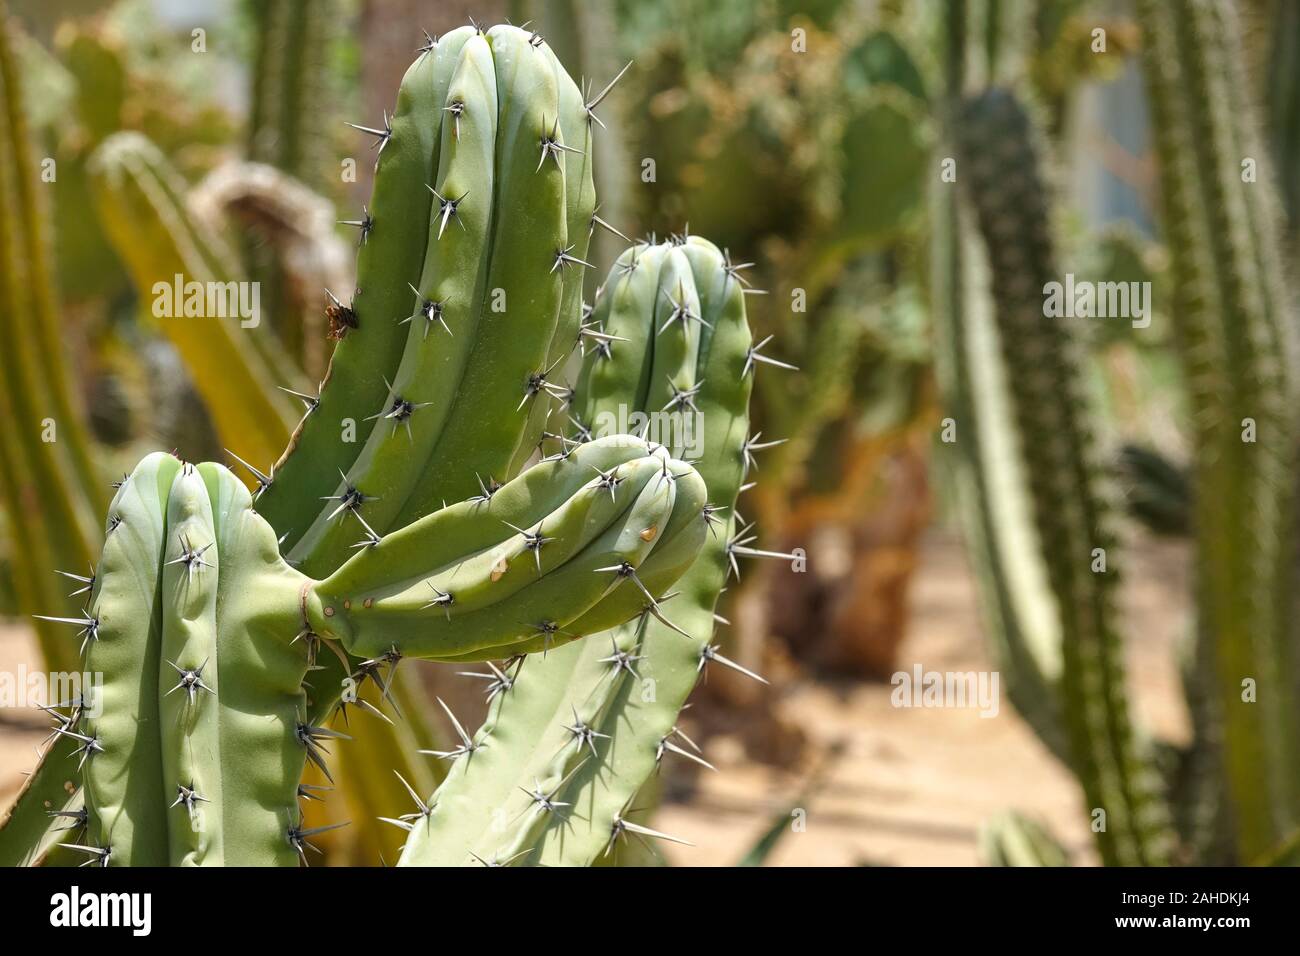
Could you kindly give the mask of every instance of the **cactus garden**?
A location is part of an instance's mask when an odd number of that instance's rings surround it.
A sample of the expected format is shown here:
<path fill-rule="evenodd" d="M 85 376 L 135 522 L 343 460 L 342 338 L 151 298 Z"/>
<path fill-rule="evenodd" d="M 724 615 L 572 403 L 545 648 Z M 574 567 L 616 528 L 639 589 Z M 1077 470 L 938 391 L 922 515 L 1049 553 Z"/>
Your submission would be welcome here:
<path fill-rule="evenodd" d="M 734 866 L 1273 867 L 1300 863 L 1300 609 L 1296 609 L 1300 355 L 1296 103 L 1300 17 L 1286 0 L 974 0 L 787 3 L 783 0 L 518 0 L 468 7 L 406 0 L 232 0 L 205 10 L 170 0 L 88 0 L 68 8 L 0 1 L 0 863 L 9 868 Z"/>

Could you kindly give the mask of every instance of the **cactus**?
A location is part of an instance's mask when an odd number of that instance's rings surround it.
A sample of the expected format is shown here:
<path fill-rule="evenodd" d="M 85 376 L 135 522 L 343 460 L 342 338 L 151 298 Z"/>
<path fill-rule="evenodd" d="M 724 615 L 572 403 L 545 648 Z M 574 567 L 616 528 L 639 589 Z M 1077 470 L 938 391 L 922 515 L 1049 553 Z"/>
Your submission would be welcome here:
<path fill-rule="evenodd" d="M 1195 533 L 1201 664 L 1222 742 L 1203 740 L 1199 745 L 1218 752 L 1228 796 L 1227 812 L 1239 861 L 1266 857 L 1297 827 L 1296 755 L 1297 699 L 1293 684 L 1295 661 L 1289 610 L 1294 554 L 1287 540 L 1294 508 L 1296 330 L 1279 260 L 1280 235 L 1264 169 L 1256 181 L 1243 175 L 1243 156 L 1264 161 L 1244 92 L 1235 16 L 1228 6 L 1185 0 L 1171 5 L 1144 2 L 1138 6 L 1144 33 L 1144 65 L 1160 167 L 1163 227 L 1172 256 L 1175 332 L 1183 364 L 1193 425 L 1192 524 Z M 1259 684 L 1258 703 L 1243 699 L 1243 680 Z"/>
<path fill-rule="evenodd" d="M 224 289 L 234 290 L 241 274 L 233 254 L 219 238 L 198 225 L 186 206 L 184 183 L 157 148 L 139 133 L 119 133 L 107 139 L 91 158 L 90 169 L 102 223 L 131 272 L 141 302 L 156 302 L 160 285 L 173 293 L 173 315 L 159 316 L 158 326 L 179 351 L 225 443 L 237 443 L 247 456 L 264 459 L 278 453 L 297 419 L 294 400 L 275 386 L 303 387 L 270 343 L 261 315 L 250 317 L 210 315 L 205 302 L 202 316 L 188 316 L 175 289 L 177 275 L 182 283 L 221 284 Z"/>
<path fill-rule="evenodd" d="M 0 431 L 0 495 L 11 532 L 9 557 L 20 611 L 33 612 L 53 605 L 69 590 L 51 569 L 85 575 L 93 558 L 94 514 L 100 500 L 100 484 L 90 460 L 89 446 L 62 356 L 67 327 L 55 303 L 52 285 L 45 189 L 31 147 L 7 9 L 0 8 L 0 137 L 7 160 L 0 171 L 0 213 L 8 225 L 0 236 L 0 332 L 7 343 L 0 351 L 0 415 L 6 424 Z M 41 621 L 36 630 L 46 665 L 54 671 L 74 671 L 76 654 L 50 625 Z"/>
<path fill-rule="evenodd" d="M 675 544 L 692 554 L 704 540 L 703 485 L 690 467 L 628 435 L 591 442 L 530 469 L 485 500 L 465 501 L 427 516 L 363 549 L 324 581 L 312 581 L 280 558 L 273 530 L 254 510 L 248 489 L 220 464 L 190 465 L 164 454 L 149 455 L 121 485 L 110 507 L 103 550 L 85 615 L 61 620 L 79 629 L 87 672 L 102 675 L 103 684 L 80 701 L 82 712 L 54 732 L 73 741 L 84 784 L 88 840 L 71 846 L 101 865 L 293 864 L 305 852 L 315 828 L 303 828 L 296 805 L 305 761 L 328 773 L 323 754 L 344 733 L 308 722 L 307 674 L 321 654 L 345 653 L 394 666 L 403 657 L 469 661 L 539 650 L 580 636 L 589 618 L 613 625 L 636 612 L 616 596 L 622 567 L 645 567 L 670 529 L 681 529 Z M 241 787 L 228 787 L 229 765 L 238 765 Z"/>
<path fill-rule="evenodd" d="M 527 31 L 499 26 L 485 35 L 468 26 L 445 35 L 409 69 L 390 125 L 379 132 L 381 147 L 374 197 L 362 221 L 357 294 L 350 304 L 336 306 L 346 324 L 325 387 L 272 475 L 258 507 L 285 538 L 290 557 L 306 570 L 332 570 L 349 552 L 354 534 L 328 517 L 334 506 L 319 500 L 356 486 L 369 498 L 363 517 L 378 534 L 508 478 L 540 440 L 541 417 L 535 410 L 559 390 L 557 359 L 576 343 L 582 259 L 594 202 L 580 148 L 565 143 L 565 133 L 584 142 L 588 123 L 580 95 L 543 43 L 534 48 Z M 344 440 L 345 418 L 356 424 L 356 442 Z M 399 397 L 410 410 L 392 414 Z"/>
<path fill-rule="evenodd" d="M 934 270 L 947 388 L 958 431 L 960 477 L 972 508 L 971 541 L 988 573 L 999 649 L 1015 701 L 1044 739 L 1072 763 L 1091 805 L 1107 810 L 1109 832 L 1097 836 L 1103 861 L 1264 862 L 1286 858 L 1296 823 L 1296 706 L 1288 608 L 1295 557 L 1286 539 L 1293 523 L 1296 335 L 1278 256 L 1281 245 L 1265 171 L 1244 176 L 1243 157 L 1260 157 L 1240 75 L 1235 14 L 1228 5 L 1182 0 L 1175 4 L 1141 3 L 1145 68 L 1160 168 L 1163 225 L 1173 264 L 1171 317 L 1185 378 L 1194 441 L 1190 477 L 1140 447 L 1125 449 L 1122 459 L 1138 516 L 1172 533 L 1192 532 L 1196 540 L 1198 619 L 1181 664 L 1194 733 L 1189 747 L 1158 744 L 1151 759 L 1128 721 L 1114 608 L 1115 558 L 1103 472 L 1096 461 L 1092 407 L 1082 396 L 1071 327 L 1043 320 L 1039 290 L 1055 277 L 1048 218 L 1029 118 L 1008 94 L 995 89 L 967 102 L 955 120 L 963 180 L 988 250 L 997 326 L 988 327 L 977 264 L 957 255 L 964 213 L 941 188 Z M 1023 484 L 1030 498 L 1029 533 L 1038 540 L 1052 599 L 1045 608 L 1032 578 L 1008 567 L 1008 547 L 1006 492 Z M 1007 828 L 998 824 L 984 840 L 1007 863 Z M 996 437 L 1009 428 L 1020 453 L 1009 463 Z M 949 77 L 950 94 L 961 90 L 960 54 Z M 1003 352 L 1000 372 L 985 351 L 995 340 Z M 1107 561 L 1087 574 L 1089 550 Z M 1259 686 L 1259 704 L 1244 689 L 1247 677 Z M 1009 427 L 998 409 L 1008 398 L 1012 414 Z"/>
<path fill-rule="evenodd" d="M 736 559 L 759 552 L 748 547 L 749 531 L 734 515 L 735 498 L 759 443 L 749 436 L 747 409 L 753 371 L 762 358 L 752 346 L 744 310 L 745 279 L 729 258 L 708 242 L 693 236 L 655 245 L 639 244 L 623 254 L 611 270 L 586 329 L 585 359 L 573 407 L 578 436 L 598 433 L 623 417 L 668 411 L 680 422 L 703 425 L 698 467 L 708 489 L 689 514 L 702 515 L 711 530 L 702 547 L 687 540 L 691 522 L 664 528 L 663 556 L 646 561 L 611 597 L 633 621 L 528 662 L 517 672 L 493 673 L 490 713 L 479 733 L 465 744 L 444 785 L 419 807 L 422 817 L 402 818 L 409 832 L 402 864 L 526 863 L 586 865 L 626 838 L 677 840 L 631 819 L 631 800 L 667 753 L 705 762 L 675 727 L 677 714 L 709 661 L 731 664 L 713 648 L 714 604 Z M 683 571 L 678 592 L 665 608 L 651 598 Z"/>
<path fill-rule="evenodd" d="M 1061 672 L 1060 629 L 1054 599 L 1034 547 L 1035 528 L 1019 456 L 1013 452 L 1014 430 L 1008 421 L 1007 372 L 999 354 L 997 331 L 987 294 L 980 294 L 988 279 L 980 257 L 969 253 L 979 247 L 968 207 L 959 202 L 953 186 L 935 177 L 931 187 L 930 303 L 936 331 L 936 368 L 948 419 L 956 428 L 956 439 L 945 461 L 977 583 L 988 631 L 1010 699 L 1055 756 L 1068 762 L 1068 749 L 1057 688 Z M 944 97 L 941 101 L 945 156 L 954 152 L 955 119 L 969 66 L 966 4 L 958 1 L 943 20 Z"/>
<path fill-rule="evenodd" d="M 336 98 L 330 84 L 328 65 L 342 18 L 337 0 L 273 0 L 249 5 L 256 28 L 247 154 L 252 161 L 271 167 L 312 189 L 328 188 L 327 132 L 337 127 L 326 119 Z M 316 334 L 316 297 L 323 282 L 312 283 L 310 300 L 303 296 L 281 244 L 287 237 L 282 225 L 274 218 L 261 221 L 242 244 L 249 273 L 263 285 L 263 297 L 284 347 L 318 377 L 323 367 L 320 336 Z M 315 234 L 332 236 L 333 229 Z"/>
<path fill-rule="evenodd" d="M 1126 700 L 1116 601 L 1119 561 L 1113 524 L 1070 325 L 1044 319 L 1041 290 L 1057 276 L 1046 196 L 1028 116 L 1011 95 L 995 89 L 966 102 L 956 120 L 960 161 L 989 255 L 1000 343 L 1010 386 L 1011 408 L 1048 581 L 1057 598 L 1063 661 L 1061 684 L 1062 708 L 1072 764 L 1081 781 L 1090 810 L 1106 813 L 1106 827 L 1098 832 L 1098 847 L 1106 863 L 1150 864 L 1165 861 L 1172 850 L 1172 833 L 1153 769 L 1131 727 Z"/>
<path fill-rule="evenodd" d="M 325 166 L 326 159 L 319 113 L 328 108 L 330 91 L 325 78 L 331 35 L 340 17 L 335 1 L 272 0 L 250 5 L 256 28 L 256 47 L 253 72 L 251 112 L 248 127 L 249 158 L 256 162 L 267 163 L 311 185 Z"/>
<path fill-rule="evenodd" d="M 332 824 L 309 823 L 296 806 L 318 794 L 301 772 L 341 773 L 348 760 L 326 762 L 324 748 L 347 732 L 329 722 L 355 702 L 339 695 L 349 681 L 369 687 L 371 711 L 392 697 L 395 664 L 404 656 L 469 663 L 488 661 L 494 708 L 483 731 L 437 754 L 458 757 L 434 803 L 398 775 L 420 812 L 393 818 L 410 832 L 402 862 L 485 859 L 590 862 L 618 836 L 654 832 L 625 818 L 632 796 L 674 743 L 676 713 L 708 661 L 727 663 L 708 642 L 727 569 L 757 551 L 732 509 L 747 467 L 765 443 L 747 434 L 751 373 L 762 361 L 745 324 L 743 267 L 695 237 L 629 251 L 597 308 L 611 330 L 582 326 L 582 260 L 597 217 L 591 167 L 594 108 L 609 88 L 586 101 L 540 37 L 512 27 L 466 27 L 428 42 L 404 79 L 395 114 L 379 129 L 375 193 L 359 224 L 358 291 L 330 307 L 339 340 L 328 374 L 283 455 L 247 489 L 219 464 L 187 465 L 169 455 L 151 455 L 118 488 L 87 611 L 57 621 L 77 627 L 91 670 L 105 674 L 101 704 L 64 717 L 31 792 L 49 793 L 70 749 L 85 784 L 85 840 L 66 844 L 90 863 L 295 863 Z M 627 435 L 562 437 L 552 431 L 558 410 L 588 417 L 622 406 L 638 411 L 700 409 L 705 431 L 700 472 L 672 456 L 686 451 Z M 597 807 L 580 838 L 563 839 L 551 816 L 526 805 L 525 824 L 505 834 L 489 833 L 493 790 L 507 795 L 528 769 L 533 804 L 560 786 Z M 178 210 L 177 189 L 152 188 L 165 179 L 139 141 L 104 151 L 105 194 L 148 193 L 155 209 Z M 48 838 L 26 799 L 0 835 L 0 849 L 31 858 Z M 559 370 L 580 337 L 592 343 L 578 401 Z M 610 738 L 614 781 L 574 754 L 574 737 L 585 754 Z M 247 795 L 222 787 L 223 767 L 237 763 L 251 786 Z M 657 699 L 633 693 L 641 663 L 656 670 Z M 683 573 L 690 583 L 670 619 L 660 606 Z M 208 269 L 220 253 L 198 241 L 195 262 Z M 555 452 L 524 469 L 542 441 Z M 616 355 L 615 371 L 597 370 L 603 355 Z M 250 452 L 243 433 L 231 436 L 237 452 Z M 531 755 L 513 762 L 516 743 Z"/>
<path fill-rule="evenodd" d="M 1069 865 L 1069 856 L 1043 825 L 1037 821 L 1013 812 L 1007 812 L 990 819 L 982 825 L 978 836 L 979 854 L 984 865 L 1014 867 L 1060 867 Z"/>

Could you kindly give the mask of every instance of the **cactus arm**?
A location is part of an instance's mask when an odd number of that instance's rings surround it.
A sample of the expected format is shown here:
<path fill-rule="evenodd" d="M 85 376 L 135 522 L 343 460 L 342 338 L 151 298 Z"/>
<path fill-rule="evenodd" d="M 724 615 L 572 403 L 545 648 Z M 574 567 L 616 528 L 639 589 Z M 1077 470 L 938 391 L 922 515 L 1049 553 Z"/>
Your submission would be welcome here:
<path fill-rule="evenodd" d="M 634 582 L 626 581 L 570 628 L 584 633 L 597 626 L 608 629 L 530 660 L 497 695 L 472 752 L 461 755 L 433 799 L 438 807 L 424 824 L 414 825 L 401 860 L 403 864 L 536 862 L 587 865 L 622 831 L 629 801 L 656 766 L 679 711 L 702 669 L 702 656 L 713 627 L 713 607 L 727 573 L 729 534 L 706 518 L 704 504 L 712 501 L 728 519 L 743 476 L 750 380 L 746 367 L 750 344 L 740 283 L 727 274 L 724 256 L 710 244 L 691 238 L 682 246 L 638 247 L 616 263 L 594 315 L 606 316 L 605 331 L 625 337 L 607 350 L 589 348 L 579 387 L 579 419 L 590 425 L 624 404 L 626 411 L 650 411 L 650 370 L 662 336 L 685 338 L 665 348 L 691 369 L 660 367 L 674 381 L 701 384 L 698 398 L 705 430 L 697 484 L 678 481 L 680 499 L 689 491 L 693 500 L 669 521 L 662 544 L 637 569 L 647 591 L 662 597 L 680 573 L 676 596 L 653 607 Z M 677 280 L 688 275 L 694 285 L 697 322 L 675 323 L 656 336 L 667 315 L 658 305 L 669 290 L 678 301 Z M 473 813 L 472 825 L 462 829 L 442 807 Z M 611 360 L 623 365 L 622 379 L 612 373 Z M 650 353 L 642 361 L 638 342 Z M 549 810 L 538 793 L 555 804 Z M 638 616 L 620 625 L 618 617 Z"/>
<path fill-rule="evenodd" d="M 473 31 L 467 26 L 443 36 L 432 50 L 420 56 L 409 68 L 398 91 L 396 110 L 390 121 L 392 131 L 379 153 L 374 189 L 368 209 L 371 225 L 357 253 L 358 292 L 350 304 L 357 323 L 338 343 L 314 407 L 301 422 L 272 472 L 272 484 L 258 500 L 258 509 L 284 539 L 287 555 L 320 514 L 320 498 L 336 491 L 339 470 L 349 471 L 372 430 L 389 422 L 369 419 L 389 395 L 385 379 L 392 381 L 408 341 L 408 327 L 397 322 L 411 311 L 412 297 L 407 283 L 418 283 L 426 249 L 432 195 L 428 188 L 437 173 L 440 125 L 447 87 L 461 51 Z M 343 440 L 348 418 L 355 427 L 355 444 Z"/>
<path fill-rule="evenodd" d="M 988 246 L 1002 350 L 1009 374 L 1013 411 L 1039 532 L 1039 545 L 1060 610 L 1063 645 L 1063 707 L 1075 770 L 1082 782 L 1090 811 L 1105 810 L 1107 827 L 1096 835 L 1103 858 L 1110 863 L 1154 863 L 1168 858 L 1171 834 L 1152 771 L 1130 725 L 1122 669 L 1122 644 L 1117 628 L 1118 554 L 1094 438 L 1085 415 L 1088 407 L 1068 325 L 1044 319 L 1042 289 L 1057 278 L 1044 185 L 1040 180 L 1027 116 L 1008 93 L 995 90 L 965 103 L 958 122 L 958 146 L 982 234 Z M 1092 568 L 1099 547 L 1107 564 L 1097 573 Z"/>
<path fill-rule="evenodd" d="M 618 579 L 608 569 L 628 561 L 636 567 L 659 541 L 658 531 L 669 521 L 676 495 L 676 480 L 663 478 L 665 466 L 685 471 L 688 467 L 657 455 L 648 455 L 618 468 L 619 485 L 611 492 L 599 476 L 589 480 L 568 500 L 529 525 L 517 525 L 552 539 L 532 555 L 523 544 L 525 535 L 510 535 L 509 508 L 476 510 L 471 507 L 451 506 L 392 535 L 399 554 L 405 547 L 422 556 L 418 563 L 392 561 L 382 543 L 355 558 L 310 593 L 306 607 L 308 620 L 319 636 L 339 639 L 351 653 L 376 656 L 395 646 L 403 655 L 424 657 L 459 656 L 536 634 L 542 621 L 563 628 L 602 599 Z M 462 528 L 496 524 L 506 535 L 488 550 L 444 565 L 435 543 L 455 543 L 466 535 Z M 461 608 L 460 593 L 466 594 L 466 607 Z"/>
<path fill-rule="evenodd" d="M 403 525 L 431 511 L 441 500 L 456 501 L 476 492 L 477 476 L 504 481 L 518 448 L 536 446 L 541 432 L 529 433 L 530 407 L 547 389 L 529 389 L 530 376 L 555 374 L 545 363 L 559 322 L 563 273 L 582 268 L 572 257 L 566 224 L 565 179 L 561 156 L 542 154 L 541 143 L 550 133 L 559 108 L 558 83 L 544 52 L 532 45 L 529 32 L 499 25 L 488 32 L 496 71 L 499 111 L 496 150 L 498 177 L 492 201 L 495 207 L 485 299 L 479 304 L 479 331 L 454 404 L 433 456 L 436 467 L 426 469 L 415 489 L 400 505 L 396 524 Z M 494 312 L 497 289 L 504 298 L 504 312 Z"/>
<path fill-rule="evenodd" d="M 88 709 L 77 726 L 89 820 L 88 843 L 108 865 L 292 865 L 298 854 L 288 838 L 305 753 L 296 731 L 307 664 L 302 647 L 291 644 L 300 618 L 299 596 L 305 579 L 279 560 L 272 529 L 252 512 L 248 490 L 220 465 L 184 466 L 170 455 L 147 456 L 123 484 L 113 504 L 90 612 L 96 629 L 87 636 L 86 670 L 104 675 L 96 707 Z"/>
<path fill-rule="evenodd" d="M 356 487 L 369 498 L 362 517 L 378 533 L 410 523 L 446 503 L 473 495 L 479 481 L 507 479 L 518 449 L 537 445 L 541 424 L 530 424 L 530 407 L 554 387 L 546 361 L 557 330 L 564 274 L 579 267 L 567 242 L 564 152 L 542 149 L 555 127 L 559 98 L 555 71 L 544 49 L 531 43 L 528 32 L 499 26 L 465 44 L 456 69 L 457 86 L 446 94 L 446 108 L 458 107 L 454 120 L 443 120 L 442 137 L 449 144 L 439 160 L 438 179 L 450 191 L 440 192 L 429 220 L 431 250 L 421 290 L 423 302 L 444 291 L 458 298 L 446 301 L 442 320 L 458 314 L 448 343 L 445 329 L 418 315 L 412 320 L 402 367 L 422 389 L 434 390 L 426 405 L 408 418 L 415 440 L 395 428 L 375 432 L 335 495 Z M 300 539 L 290 557 L 307 573 L 326 574 L 344 560 L 357 537 L 332 519 L 333 505 L 320 510 L 307 537 Z M 376 464 L 379 446 L 392 446 L 383 466 Z M 441 370 L 437 376 L 422 373 L 429 365 Z M 483 75 L 490 56 L 491 82 Z M 419 363 L 411 355 L 429 352 Z M 490 161 L 479 150 L 492 149 Z M 400 457 L 398 468 L 386 464 Z"/>
<path fill-rule="evenodd" d="M 487 237 L 492 226 L 493 162 L 497 106 L 491 54 L 485 38 L 475 35 L 466 41 L 450 81 L 446 102 L 466 104 L 457 124 L 445 122 L 441 130 L 440 168 L 431 188 L 439 195 L 457 203 L 454 219 L 434 208 L 429 219 L 425 260 L 417 294 L 391 322 L 405 321 L 406 346 L 392 382 L 392 390 L 374 410 L 381 427 L 372 430 L 360 454 L 348 470 L 344 485 L 361 489 L 369 500 L 359 512 L 368 525 L 380 531 L 393 526 L 397 513 L 422 474 L 444 429 L 479 331 L 475 303 L 479 301 Z M 310 574 L 332 570 L 360 537 L 356 522 L 336 520 L 334 502 L 329 502 L 291 551 L 291 558 L 303 556 L 301 567 Z M 401 400 L 412 404 L 402 420 L 383 417 Z"/>
<path fill-rule="evenodd" d="M 688 259 L 698 292 L 702 326 L 695 379 L 700 386 L 696 400 L 703 429 L 700 460 L 695 464 L 708 489 L 709 501 L 726 527 L 711 528 L 694 563 L 673 587 L 680 594 L 664 606 L 673 626 L 650 616 L 637 623 L 642 633 L 633 635 L 633 624 L 620 627 L 622 639 L 635 639 L 645 676 L 653 680 L 654 694 L 646 694 L 644 681 L 628 682 L 598 725 L 612 740 L 603 762 L 584 765 L 566 789 L 568 799 L 581 810 L 562 823 L 554 819 L 529 859 L 544 864 L 585 865 L 617 839 L 634 795 L 659 764 L 662 742 L 671 736 L 679 713 L 705 666 L 704 652 L 713 634 L 715 604 L 728 576 L 732 542 L 736 532 L 735 504 L 746 470 L 745 445 L 749 436 L 748 404 L 753 380 L 746 367 L 752 341 L 745 313 L 743 286 L 729 271 L 723 254 L 708 241 L 692 236 L 676 252 Z M 595 641 L 583 652 L 595 652 Z"/>
<path fill-rule="evenodd" d="M 1255 183 L 1242 182 L 1241 157 L 1261 156 L 1250 134 L 1250 111 L 1229 92 L 1238 35 L 1230 11 L 1209 3 L 1143 4 L 1138 9 L 1144 32 L 1144 64 L 1161 176 L 1162 225 L 1170 248 L 1177 300 L 1173 311 L 1194 429 L 1193 476 L 1198 602 L 1204 636 L 1213 643 L 1201 656 L 1213 676 L 1231 818 L 1239 858 L 1252 860 L 1267 852 L 1296 826 L 1297 786 L 1288 771 L 1296 762 L 1296 698 L 1293 685 L 1294 651 L 1288 646 L 1287 613 L 1279 596 L 1290 593 L 1288 577 L 1292 555 L 1284 539 L 1293 509 L 1295 328 L 1281 293 L 1277 229 L 1268 208 L 1266 177 Z M 1259 685 L 1259 703 L 1243 701 L 1243 682 L 1250 677 Z M 1255 422 L 1257 442 L 1242 440 L 1247 417 Z"/>

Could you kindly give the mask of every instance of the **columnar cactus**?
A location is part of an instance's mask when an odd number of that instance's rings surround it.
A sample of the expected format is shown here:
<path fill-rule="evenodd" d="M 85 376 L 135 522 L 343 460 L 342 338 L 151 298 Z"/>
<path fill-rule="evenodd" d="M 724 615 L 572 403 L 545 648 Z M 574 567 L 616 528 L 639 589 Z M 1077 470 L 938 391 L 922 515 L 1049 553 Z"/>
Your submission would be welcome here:
<path fill-rule="evenodd" d="M 244 277 L 236 256 L 221 238 L 193 216 L 187 206 L 184 180 L 155 145 L 140 133 L 124 132 L 108 137 L 92 156 L 89 167 L 102 224 L 130 272 L 144 308 L 157 299 L 157 284 L 165 287 L 174 314 L 158 316 L 158 327 L 176 347 L 223 440 L 251 458 L 260 459 L 277 454 L 297 421 L 296 400 L 276 386 L 305 388 L 294 369 L 275 348 L 272 331 L 262 315 L 250 317 L 185 314 L 184 283 L 204 283 L 203 312 L 207 312 L 206 290 L 213 282 L 235 291 Z M 177 276 L 182 277 L 180 294 L 176 289 Z"/>
<path fill-rule="evenodd" d="M 1298 699 L 1294 684 L 1294 529 L 1297 340 L 1293 306 L 1283 283 L 1279 222 L 1240 69 L 1239 34 L 1231 5 L 1181 0 L 1174 4 L 1139 3 L 1145 40 L 1144 65 L 1161 173 L 1162 223 L 1172 255 L 1175 329 L 1184 368 L 1194 440 L 1192 524 L 1196 534 L 1199 660 L 1219 727 L 1203 743 L 1220 761 L 1237 858 L 1244 863 L 1266 856 L 1295 829 L 1300 809 L 1296 780 Z M 1255 176 L 1244 175 L 1248 159 L 1261 165 Z M 1257 699 L 1244 693 L 1246 680 L 1257 686 Z"/>
<path fill-rule="evenodd" d="M 1104 812 L 1104 828 L 1097 828 L 1099 849 L 1107 863 L 1150 864 L 1166 860 L 1172 849 L 1169 821 L 1156 776 L 1129 721 L 1116 602 L 1119 560 L 1110 507 L 1077 354 L 1078 345 L 1068 325 L 1044 317 L 1042 289 L 1057 278 L 1046 189 L 1040 177 L 1035 144 L 1027 115 L 1010 93 L 995 89 L 966 102 L 957 118 L 957 142 L 966 184 L 988 251 L 1000 344 L 1010 387 L 1011 406 L 1043 562 L 1058 603 L 1062 651 L 1061 706 L 1072 763 L 1084 787 L 1090 813 Z"/>
<path fill-rule="evenodd" d="M 289 558 L 310 573 L 325 573 L 341 563 L 357 540 L 356 523 L 338 521 L 330 498 L 356 488 L 365 501 L 354 511 L 378 534 L 507 479 L 540 440 L 541 417 L 533 411 L 559 389 L 557 360 L 576 343 L 581 272 L 594 202 L 584 151 L 588 121 L 580 95 L 539 38 L 513 27 L 497 27 L 485 34 L 466 26 L 433 42 L 407 73 L 392 121 L 377 133 L 380 151 L 374 198 L 361 220 L 357 294 L 337 307 L 341 339 L 325 386 L 270 480 L 258 507 L 283 536 Z"/>
<path fill-rule="evenodd" d="M 0 432 L 0 501 L 6 512 L 10 531 L 9 556 L 20 608 L 28 613 L 54 606 L 72 588 L 52 572 L 54 568 L 73 574 L 86 574 L 94 554 L 95 518 L 102 493 L 90 457 L 87 439 L 63 357 L 66 326 L 54 300 L 44 188 L 32 150 L 7 11 L 0 7 L 0 147 L 7 158 L 0 169 L 0 212 L 7 226 L 0 233 L 0 332 L 6 344 L 0 351 Z M 76 661 L 75 650 L 45 622 L 38 622 L 37 631 L 46 665 L 55 670 L 72 670 Z"/>
<path fill-rule="evenodd" d="M 321 109 L 327 106 L 330 90 L 327 81 L 331 39 L 341 18 L 335 0 L 269 0 L 251 5 L 256 28 L 256 41 L 248 132 L 248 155 L 251 160 L 267 163 L 306 182 L 312 182 L 326 162 L 324 132 L 316 119 Z"/>

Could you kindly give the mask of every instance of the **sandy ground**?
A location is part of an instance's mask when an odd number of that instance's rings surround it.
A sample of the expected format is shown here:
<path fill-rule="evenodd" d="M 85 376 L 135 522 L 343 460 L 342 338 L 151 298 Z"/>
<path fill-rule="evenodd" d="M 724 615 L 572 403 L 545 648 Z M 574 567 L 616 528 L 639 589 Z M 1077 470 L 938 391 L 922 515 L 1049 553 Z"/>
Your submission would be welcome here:
<path fill-rule="evenodd" d="M 668 857 L 676 864 L 725 865 L 739 860 L 778 815 L 800 805 L 803 829 L 786 833 L 768 863 L 778 865 L 976 865 L 976 838 L 981 821 L 1008 807 L 1039 817 L 1083 863 L 1092 860 L 1080 795 L 1073 781 L 1004 701 L 996 717 L 984 718 L 974 709 L 899 709 L 890 705 L 890 685 L 818 681 L 804 676 L 785 685 L 775 705 L 774 721 L 801 730 L 808 741 L 798 772 L 752 761 L 738 737 L 714 734 L 707 742 L 707 755 L 720 772 L 697 774 L 688 793 L 672 796 L 654 820 L 655 827 L 696 842 L 695 847 L 673 847 Z M 1173 661 L 1172 644 L 1185 625 L 1186 561 L 1177 546 L 1143 540 L 1131 552 L 1131 565 L 1143 570 L 1126 581 L 1130 677 L 1136 707 L 1146 726 L 1163 735 L 1179 735 L 1184 724 Z M 988 669 L 989 661 L 979 633 L 973 585 L 959 545 L 949 536 L 934 532 L 926 537 L 920 570 L 911 593 L 912 625 L 900 655 L 900 667 L 920 662 L 926 670 L 961 671 Z M 47 722 L 38 711 L 0 710 L 0 808 L 8 804 L 32 765 Z M 0 672 L 35 666 L 34 644 L 25 626 L 0 624 Z M 838 740 L 845 749 L 828 769 L 817 792 L 802 800 L 809 765 Z"/>

